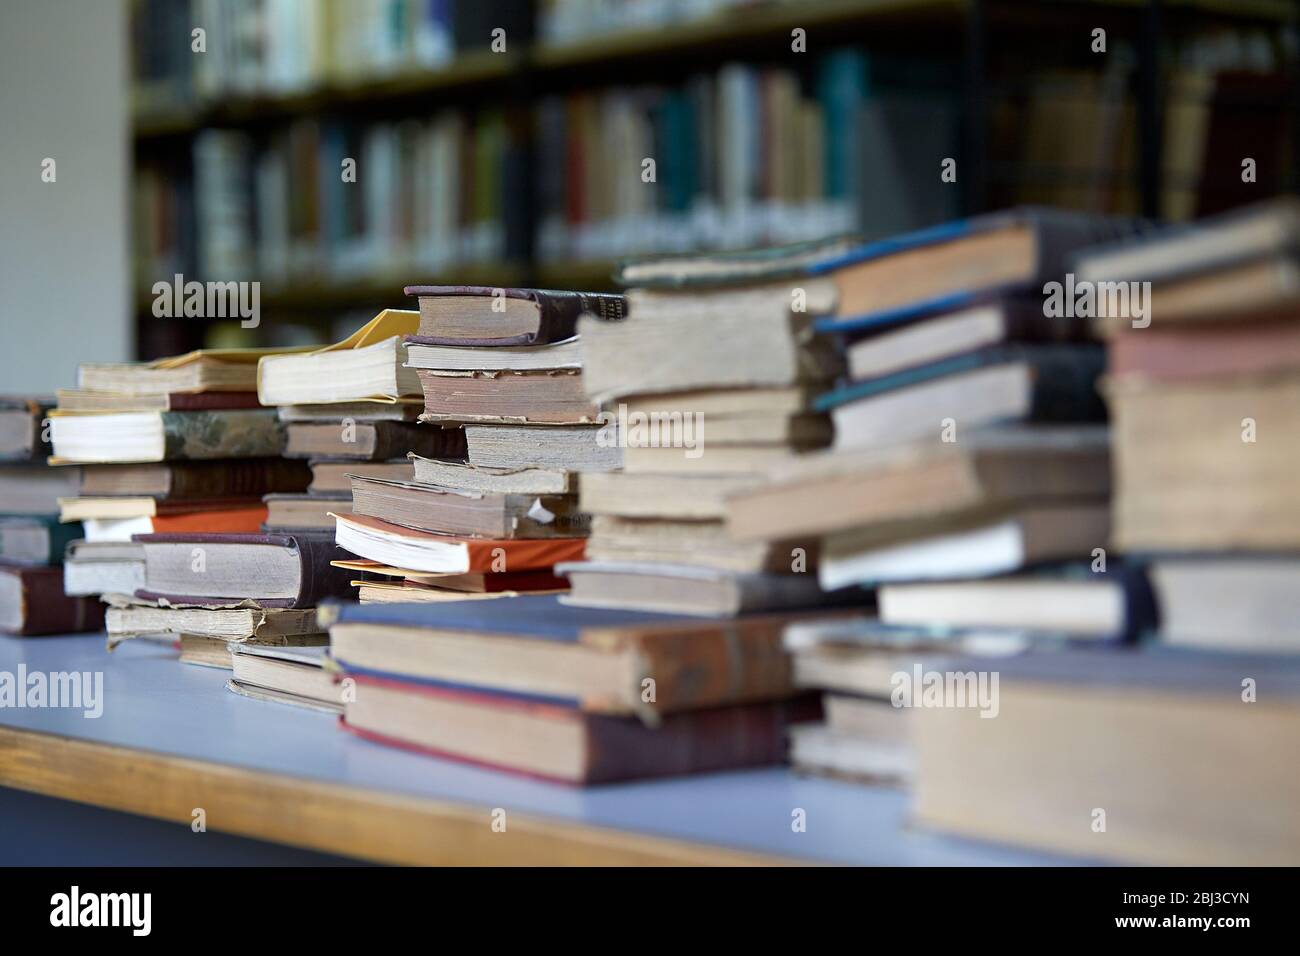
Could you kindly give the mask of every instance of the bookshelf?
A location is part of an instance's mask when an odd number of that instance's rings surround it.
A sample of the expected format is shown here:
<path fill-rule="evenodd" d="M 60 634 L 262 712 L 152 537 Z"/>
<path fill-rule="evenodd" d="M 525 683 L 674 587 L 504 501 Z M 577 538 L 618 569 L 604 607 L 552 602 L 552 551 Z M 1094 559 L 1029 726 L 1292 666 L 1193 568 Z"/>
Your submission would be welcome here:
<path fill-rule="evenodd" d="M 1061 864 L 1066 858 L 939 835 L 908 827 L 905 793 L 824 779 L 799 778 L 783 767 L 580 789 L 430 758 L 365 741 L 338 729 L 336 716 L 236 696 L 225 689 L 228 671 L 177 664 L 170 648 L 130 640 L 106 657 L 101 634 L 34 640 L 0 636 L 0 668 L 36 672 L 103 671 L 105 704 L 101 718 L 84 720 L 80 711 L 50 708 L 0 708 L 0 786 L 50 798 L 53 814 L 63 800 L 173 823 L 170 857 L 182 857 L 201 837 L 190 831 L 194 807 L 205 809 L 207 829 L 374 862 L 426 865 L 597 865 L 801 863 L 951 866 Z M 66 829 L 76 859 L 84 858 L 92 840 L 112 838 Z M 807 832 L 795 833 L 791 825 L 793 807 L 807 811 Z M 493 833 L 491 812 L 506 809 L 507 831 Z M 132 859 L 148 858 L 149 847 L 133 846 Z"/>
<path fill-rule="evenodd" d="M 548 208 L 543 169 L 556 168 L 564 161 L 550 157 L 541 112 L 549 99 L 571 109 L 576 96 L 608 97 L 627 90 L 635 114 L 645 90 L 664 90 L 710 74 L 719 87 L 728 82 L 718 71 L 729 63 L 788 70 L 806 103 L 827 105 L 816 73 L 828 52 L 862 50 L 871 63 L 886 62 L 884 86 L 916 82 L 945 95 L 956 128 L 952 151 L 962 172 L 944 215 L 966 215 L 1019 201 L 1083 205 L 1105 201 L 1114 211 L 1157 215 L 1167 211 L 1170 186 L 1196 190 L 1202 174 L 1171 171 L 1164 151 L 1172 55 L 1186 37 L 1219 27 L 1294 35 L 1300 11 L 1286 0 L 812 0 L 723 7 L 697 18 L 642 25 L 576 40 L 512 40 L 505 54 L 481 48 L 457 49 L 454 57 L 432 66 L 404 65 L 378 74 L 329 72 L 287 92 L 229 93 L 179 102 L 153 90 L 140 97 L 132 128 L 136 170 L 193 171 L 195 145 L 211 130 L 248 137 L 255 157 L 295 125 L 319 124 L 320 130 L 428 120 L 446 109 L 499 117 L 508 129 L 517 169 L 530 170 L 508 204 L 517 206 L 525 238 L 509 239 L 512 251 L 477 256 L 472 261 L 382 263 L 341 272 L 329 260 L 292 277 L 269 275 L 256 254 L 246 272 L 262 282 L 269 329 L 284 323 L 318 329 L 323 341 L 329 321 L 344 309 L 372 309 L 401 304 L 400 288 L 411 281 L 610 288 L 611 264 L 623 255 L 687 250 L 701 241 L 697 235 L 675 248 L 565 239 L 560 252 L 549 250 L 543 232 Z M 1099 71 L 1103 62 L 1087 50 L 1086 37 L 1094 25 L 1106 29 L 1112 45 L 1128 58 L 1122 94 L 1135 110 L 1136 143 L 1114 166 L 1093 176 L 1097 189 L 1067 189 L 1076 173 L 1033 155 L 1023 143 L 1019 155 L 1002 155 L 1007 135 L 1030 136 L 1016 131 L 1018 115 L 1034 106 L 1014 97 L 1043 71 Z M 137 342 L 142 358 L 202 345 L 208 323 L 198 321 L 179 327 L 152 319 L 146 278 L 171 274 L 160 267 L 137 269 Z M 863 212 L 856 194 L 844 209 L 812 222 L 782 230 L 720 230 L 702 240 L 706 248 L 799 239 L 819 230 L 862 228 Z M 1289 80 L 1288 92 L 1262 97 L 1263 108 L 1300 114 L 1300 84 L 1293 59 L 1278 67 Z M 809 32 L 807 56 L 790 52 L 791 31 L 798 26 Z M 1295 189 L 1297 163 L 1278 162 L 1282 187 Z M 1287 151 L 1300 138 L 1300 121 L 1292 120 Z M 1019 127 L 1051 122 L 1050 112 Z M 1010 124 L 998 122 L 999 111 L 1012 113 Z"/>

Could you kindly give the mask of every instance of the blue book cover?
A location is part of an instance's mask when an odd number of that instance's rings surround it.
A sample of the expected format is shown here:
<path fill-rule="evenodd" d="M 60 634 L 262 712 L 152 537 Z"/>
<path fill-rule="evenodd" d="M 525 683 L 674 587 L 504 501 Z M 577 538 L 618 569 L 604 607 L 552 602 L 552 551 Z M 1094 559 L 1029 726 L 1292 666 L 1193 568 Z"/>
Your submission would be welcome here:
<path fill-rule="evenodd" d="M 583 631 L 594 629 L 640 627 L 659 624 L 700 623 L 698 618 L 669 614 L 576 607 L 560 603 L 558 595 L 522 595 L 508 598 L 451 602 L 398 604 L 331 604 L 333 620 L 339 623 L 362 623 L 510 636 L 568 643 L 577 643 Z"/>

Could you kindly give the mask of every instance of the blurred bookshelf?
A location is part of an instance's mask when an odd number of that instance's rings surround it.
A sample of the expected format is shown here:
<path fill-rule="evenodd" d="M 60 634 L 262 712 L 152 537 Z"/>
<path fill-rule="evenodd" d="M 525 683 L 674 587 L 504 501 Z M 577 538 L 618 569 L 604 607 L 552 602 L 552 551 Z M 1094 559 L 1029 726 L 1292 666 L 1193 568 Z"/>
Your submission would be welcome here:
<path fill-rule="evenodd" d="M 134 143 L 133 229 L 138 353 L 144 359 L 206 345 L 329 341 L 342 321 L 404 303 L 402 285 L 427 282 L 610 289 L 613 265 L 622 256 L 753 246 L 851 231 L 877 236 L 1006 205 L 1029 202 L 1182 219 L 1296 188 L 1300 90 L 1297 80 L 1297 6 L 1285 0 L 767 0 L 502 0 L 137 0 L 133 3 Z M 256 331 L 152 316 L 150 287 L 179 273 L 189 280 L 259 280 L 264 321 Z M 1236 183 L 1245 128 L 1259 178 L 1247 192 Z M 940 183 L 940 158 L 957 159 L 957 182 Z M 1090 48 L 1095 28 L 1106 30 L 1105 56 Z M 653 181 L 645 182 L 644 160 L 654 159 Z"/>

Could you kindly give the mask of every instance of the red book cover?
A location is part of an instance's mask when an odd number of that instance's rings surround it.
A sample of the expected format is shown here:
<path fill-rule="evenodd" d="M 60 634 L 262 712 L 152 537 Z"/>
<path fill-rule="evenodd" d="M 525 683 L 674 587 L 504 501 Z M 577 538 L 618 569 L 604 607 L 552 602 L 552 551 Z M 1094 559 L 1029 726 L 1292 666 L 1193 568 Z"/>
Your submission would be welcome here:
<path fill-rule="evenodd" d="M 0 562 L 0 574 L 5 578 L 0 594 L 0 632 L 26 636 L 61 634 L 98 630 L 103 626 L 104 606 L 96 597 L 69 597 L 63 591 L 63 566 L 21 566 Z"/>

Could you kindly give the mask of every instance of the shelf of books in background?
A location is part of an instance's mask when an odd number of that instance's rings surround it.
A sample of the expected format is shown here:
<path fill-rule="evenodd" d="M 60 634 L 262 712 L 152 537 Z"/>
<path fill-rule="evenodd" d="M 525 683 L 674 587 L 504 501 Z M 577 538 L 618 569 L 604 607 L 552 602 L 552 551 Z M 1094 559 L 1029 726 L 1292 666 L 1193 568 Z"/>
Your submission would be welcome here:
<path fill-rule="evenodd" d="M 261 406 L 256 393 L 257 362 L 264 350 L 227 350 L 192 353 L 151 363 L 81 365 L 77 388 L 60 390 L 57 408 L 50 413 L 52 462 L 81 477 L 70 495 L 59 499 L 61 521 L 81 523 L 85 538 L 70 545 L 66 574 L 70 591 L 101 596 L 109 606 L 106 616 L 110 650 L 120 640 L 147 636 L 179 645 L 183 661 L 229 668 L 229 645 L 242 643 L 281 646 L 322 645 L 327 638 L 314 613 L 320 598 L 349 593 L 347 576 L 329 574 L 333 547 L 329 534 L 267 533 L 264 495 L 302 491 L 311 477 L 306 463 L 285 458 L 285 430 L 274 409 Z"/>
<path fill-rule="evenodd" d="M 81 535 L 80 525 L 59 523 L 59 499 L 75 492 L 78 479 L 75 469 L 53 469 L 46 464 L 50 449 L 46 419 L 52 400 L 30 397 L 0 397 L 0 618 L 0 620 L 0 632 L 21 635 L 62 634 L 99 629 L 104 618 L 98 599 L 82 597 L 75 587 L 65 591 L 63 561 L 68 546 Z"/>

